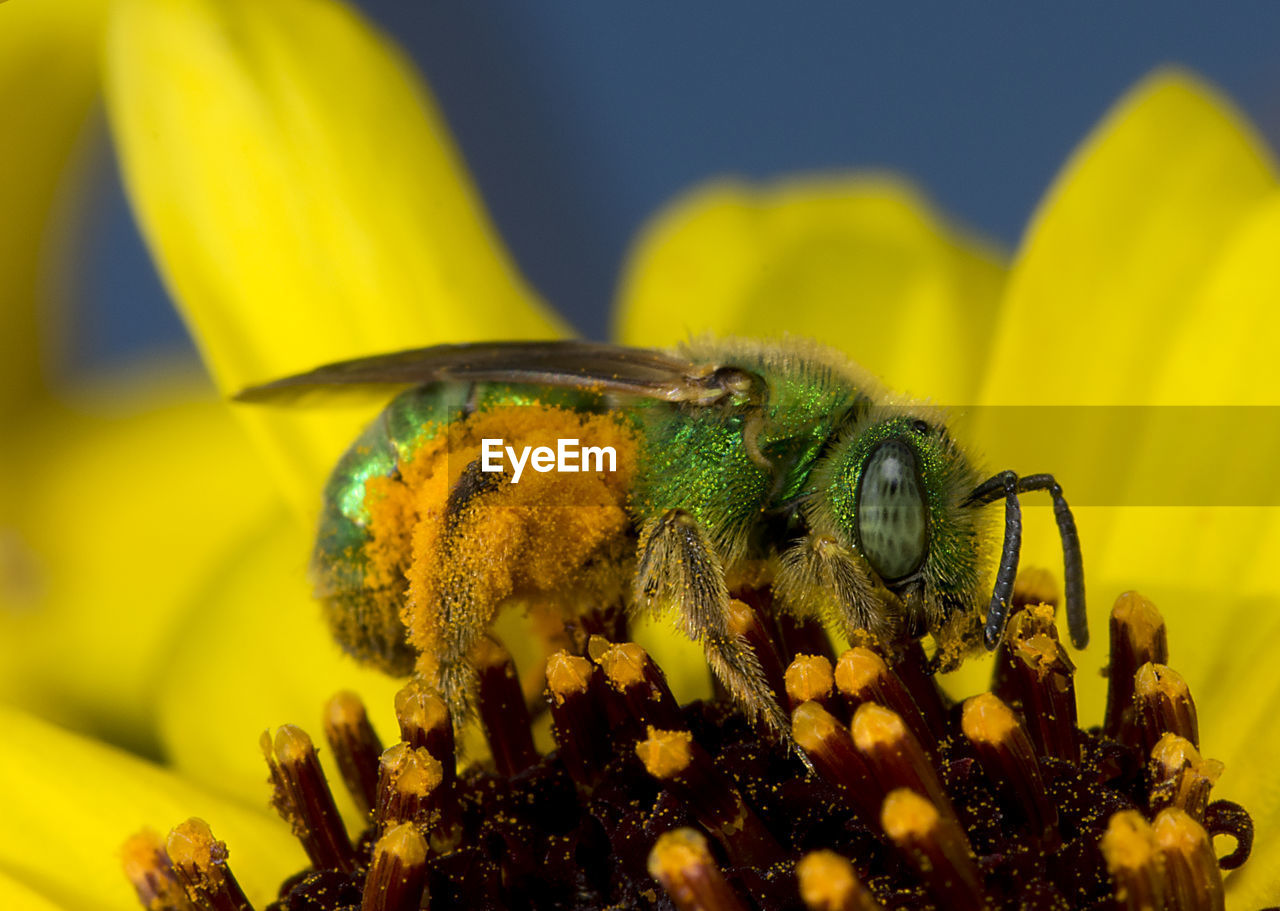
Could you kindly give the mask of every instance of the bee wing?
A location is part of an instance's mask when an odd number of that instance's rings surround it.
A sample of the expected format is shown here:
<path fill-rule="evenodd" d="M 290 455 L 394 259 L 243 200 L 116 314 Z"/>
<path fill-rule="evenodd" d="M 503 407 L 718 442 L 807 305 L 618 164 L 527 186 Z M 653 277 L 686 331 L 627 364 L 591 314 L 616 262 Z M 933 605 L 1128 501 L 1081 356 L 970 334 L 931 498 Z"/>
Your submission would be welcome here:
<path fill-rule="evenodd" d="M 321 389 L 354 386 L 426 384 L 433 382 L 499 382 L 586 389 L 674 402 L 713 403 L 726 395 L 723 375 L 715 365 L 701 365 L 662 351 L 575 340 L 448 344 L 350 360 L 322 366 L 311 371 L 243 390 L 235 397 L 238 402 L 285 401 L 299 394 Z"/>

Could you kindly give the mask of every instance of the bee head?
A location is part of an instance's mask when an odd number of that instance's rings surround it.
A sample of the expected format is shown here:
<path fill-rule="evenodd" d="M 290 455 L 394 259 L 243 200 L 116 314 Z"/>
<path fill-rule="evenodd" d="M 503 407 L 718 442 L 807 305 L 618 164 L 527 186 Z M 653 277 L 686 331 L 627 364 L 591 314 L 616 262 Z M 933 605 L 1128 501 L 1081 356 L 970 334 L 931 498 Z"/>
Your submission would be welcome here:
<path fill-rule="evenodd" d="M 913 635 L 951 614 L 955 608 L 973 606 L 979 598 L 984 535 L 977 510 L 967 508 L 965 502 L 978 480 L 978 474 L 942 424 L 913 413 L 893 412 L 868 415 L 836 442 L 817 479 L 817 495 L 809 519 L 820 533 L 832 535 L 857 551 L 885 585 L 906 603 Z"/>

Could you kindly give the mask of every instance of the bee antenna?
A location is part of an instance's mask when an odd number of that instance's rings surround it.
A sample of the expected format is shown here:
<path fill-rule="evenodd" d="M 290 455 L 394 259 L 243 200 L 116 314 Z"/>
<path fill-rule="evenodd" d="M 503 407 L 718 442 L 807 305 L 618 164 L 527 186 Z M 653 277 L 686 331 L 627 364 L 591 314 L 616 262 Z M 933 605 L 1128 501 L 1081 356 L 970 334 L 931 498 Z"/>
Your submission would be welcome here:
<path fill-rule="evenodd" d="M 1051 474 L 1028 475 L 1020 479 L 1012 470 L 999 473 L 976 487 L 963 504 L 967 506 L 985 505 L 1003 496 L 1006 503 L 1005 532 L 1001 558 L 984 629 L 984 642 L 988 650 L 994 649 L 998 643 L 1007 618 L 1020 551 L 1021 537 L 1021 509 L 1017 497 L 1018 492 L 1045 490 L 1050 494 L 1063 548 L 1067 620 L 1072 644 L 1079 650 L 1087 646 L 1089 638 L 1083 576 L 1083 565 L 1078 533 L 1072 514 L 1059 485 Z"/>
<path fill-rule="evenodd" d="M 1088 622 L 1085 599 L 1082 556 L 1078 534 L 1074 519 L 1060 486 L 1051 474 L 1039 474 L 1023 477 L 1018 484 L 1019 491 L 1047 490 L 1051 497 L 1062 544 L 1064 560 L 1064 579 L 1068 625 L 1073 646 L 1078 649 L 1086 648 L 1089 640 Z"/>
<path fill-rule="evenodd" d="M 979 506 L 987 504 L 1003 496 L 1005 500 L 1005 527 L 1003 547 L 984 628 L 984 645 L 989 650 L 993 650 L 998 643 L 1007 620 L 1013 585 L 1019 560 L 1021 540 L 1021 508 L 1017 497 L 1018 477 L 1013 471 L 1003 471 L 979 485 L 963 503 L 967 506 Z"/>

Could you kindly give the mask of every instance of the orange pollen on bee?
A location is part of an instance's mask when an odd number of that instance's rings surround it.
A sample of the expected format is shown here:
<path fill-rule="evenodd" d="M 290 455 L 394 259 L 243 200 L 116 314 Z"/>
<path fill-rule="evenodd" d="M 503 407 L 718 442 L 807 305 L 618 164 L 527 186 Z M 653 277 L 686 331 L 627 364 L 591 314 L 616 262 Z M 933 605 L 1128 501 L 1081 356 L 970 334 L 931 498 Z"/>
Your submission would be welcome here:
<path fill-rule="evenodd" d="M 368 484 L 365 505 L 370 517 L 369 538 L 363 553 L 370 566 L 366 578 L 402 579 L 410 597 L 402 614 L 414 645 L 430 660 L 446 628 L 442 597 L 447 591 L 455 604 L 449 610 L 473 610 L 480 615 L 450 616 L 448 623 L 485 627 L 508 597 L 521 596 L 534 605 L 558 606 L 566 589 L 583 595 L 616 598 L 623 583 L 616 568 L 630 523 L 626 505 L 636 459 L 637 431 L 617 413 L 589 414 L 558 407 L 534 404 L 500 406 L 483 410 L 449 425 L 446 431 L 425 439 L 412 458 L 401 463 L 398 477 L 380 478 Z M 616 471 L 524 471 L 515 484 L 509 467 L 504 474 L 481 474 L 485 489 L 448 516 L 450 494 L 473 463 L 481 462 L 483 441 L 497 439 L 518 452 L 544 446 L 556 451 L 559 440 L 575 440 L 583 447 L 612 447 L 616 453 Z M 597 556 L 607 556 L 609 571 L 585 572 L 588 562 Z"/>

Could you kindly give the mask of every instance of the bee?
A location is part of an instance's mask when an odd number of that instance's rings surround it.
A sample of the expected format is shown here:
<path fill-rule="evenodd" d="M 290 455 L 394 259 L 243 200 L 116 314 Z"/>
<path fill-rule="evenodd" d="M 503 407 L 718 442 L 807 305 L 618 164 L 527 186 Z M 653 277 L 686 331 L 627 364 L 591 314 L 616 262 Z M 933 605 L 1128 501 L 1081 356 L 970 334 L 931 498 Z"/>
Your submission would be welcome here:
<path fill-rule="evenodd" d="M 684 633 L 700 644 L 715 675 L 752 720 L 784 733 L 789 726 L 753 650 L 730 626 L 730 599 L 736 585 L 768 583 L 781 610 L 822 618 L 846 635 L 867 629 L 890 646 L 931 635 L 936 642 L 935 665 L 946 670 L 980 645 L 994 650 L 1006 625 L 1021 543 L 1020 493 L 1045 490 L 1051 497 L 1063 548 L 1067 620 L 1073 644 L 1082 649 L 1088 640 L 1079 539 L 1070 509 L 1053 475 L 1002 471 L 984 479 L 934 408 L 896 395 L 842 354 L 808 341 L 698 340 L 671 352 L 578 341 L 520 342 L 443 345 L 338 363 L 247 390 L 240 400 L 272 400 L 315 388 L 356 384 L 410 384 L 352 444 L 329 479 L 312 564 L 316 588 L 337 641 L 356 658 L 397 674 L 419 671 L 443 694 L 457 720 L 471 715 L 477 676 L 469 658 L 504 605 L 516 599 L 563 618 L 613 602 L 632 612 L 674 612 Z M 551 443 L 553 438 L 607 445 L 622 455 L 617 471 L 518 473 L 491 465 L 495 439 Z M 995 554 L 982 507 L 1004 501 L 1003 543 Z"/>

